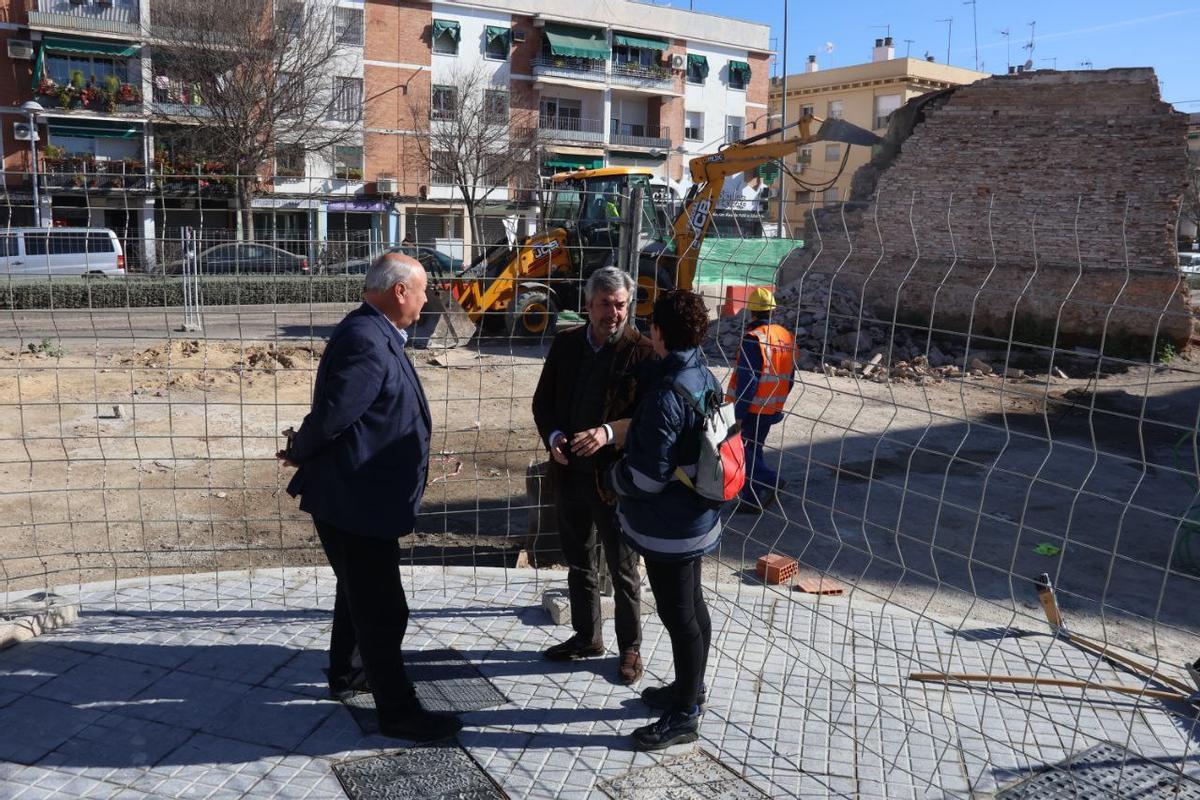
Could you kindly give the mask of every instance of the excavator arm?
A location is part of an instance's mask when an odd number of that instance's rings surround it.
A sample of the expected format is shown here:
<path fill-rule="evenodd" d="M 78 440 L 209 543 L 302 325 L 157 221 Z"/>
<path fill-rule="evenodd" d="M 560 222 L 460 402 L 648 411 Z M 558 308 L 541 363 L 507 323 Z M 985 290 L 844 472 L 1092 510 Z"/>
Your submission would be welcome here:
<path fill-rule="evenodd" d="M 706 234 L 726 179 L 730 176 L 754 169 L 768 161 L 784 157 L 813 142 L 827 141 L 870 146 L 882 140 L 871 132 L 838 119 L 824 120 L 809 116 L 792 123 L 722 147 L 717 153 L 693 158 L 690 163 L 692 187 L 673 226 L 676 263 L 676 287 L 688 290 L 692 288 L 702 241 Z M 798 128 L 797 133 L 781 141 L 761 141 L 782 134 L 792 128 Z M 813 125 L 819 122 L 821 127 L 812 134 Z"/>

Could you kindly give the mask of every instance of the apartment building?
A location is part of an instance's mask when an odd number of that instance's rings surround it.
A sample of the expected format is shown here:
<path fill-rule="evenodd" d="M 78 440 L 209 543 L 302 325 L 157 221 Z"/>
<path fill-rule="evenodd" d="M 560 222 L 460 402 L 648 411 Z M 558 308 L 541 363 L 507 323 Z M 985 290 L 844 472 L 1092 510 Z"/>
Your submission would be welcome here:
<path fill-rule="evenodd" d="M 681 180 L 691 156 L 714 151 L 722 142 L 766 128 L 770 52 L 768 26 L 683 10 L 621 0 L 574 9 L 561 0 L 492 0 L 480 3 L 403 0 L 331 0 L 337 4 L 337 37 L 346 54 L 322 79 L 345 101 L 350 136 L 330 153 L 302 156 L 282 150 L 264 171 L 252 205 L 258 237 L 296 244 L 356 235 L 396 242 L 406 235 L 471 244 L 454 188 L 423 159 L 419 140 L 458 75 L 475 68 L 485 72 L 489 102 L 537 121 L 540 173 L 604 165 L 648 166 L 665 179 Z M 157 53 L 150 32 L 154 0 L 0 0 L 5 122 L 2 135 L 11 224 L 29 224 L 33 218 L 28 177 L 31 148 L 39 151 L 41 216 L 44 223 L 102 225 L 114 228 L 134 246 L 188 226 L 234 229 L 239 224 L 229 192 L 155 179 L 160 134 L 179 121 L 180 106 L 204 103 L 194 90 L 171 77 L 169 53 Z M 500 230 L 500 220 L 526 210 L 533 199 L 514 185 L 499 187 L 489 195 L 487 239 Z M 105 89 L 81 99 L 58 96 L 78 70 Z M 14 138 L 28 117 L 21 104 L 33 98 L 45 109 L 36 116 L 37 142 Z"/>
<path fill-rule="evenodd" d="M 891 113 L 913 98 L 929 92 L 975 82 L 991 74 L 908 57 L 896 58 L 892 38 L 875 39 L 870 62 L 822 70 L 815 55 L 808 55 L 805 72 L 786 76 L 786 122 L 791 123 L 806 115 L 821 118 L 840 118 L 881 135 L 885 134 Z M 803 212 L 814 203 L 833 203 L 847 198 L 853 173 L 873 156 L 870 149 L 835 143 L 815 143 L 800 150 L 796 157 L 785 161 L 791 176 L 785 173 L 775 197 L 784 197 L 786 217 L 794 225 L 800 225 Z M 785 82 L 778 78 L 770 82 L 770 103 L 772 116 L 779 120 Z M 773 202 L 769 214 L 778 213 Z"/>

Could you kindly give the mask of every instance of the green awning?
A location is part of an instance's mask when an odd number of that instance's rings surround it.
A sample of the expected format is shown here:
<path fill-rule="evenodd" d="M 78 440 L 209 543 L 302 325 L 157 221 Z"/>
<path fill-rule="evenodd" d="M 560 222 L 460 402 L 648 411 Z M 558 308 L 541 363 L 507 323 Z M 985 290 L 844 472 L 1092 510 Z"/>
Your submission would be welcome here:
<path fill-rule="evenodd" d="M 433 19 L 432 36 L 435 39 L 444 34 L 449 35 L 452 40 L 456 42 L 460 42 L 460 26 L 457 21 L 442 19 Z"/>
<path fill-rule="evenodd" d="M 139 53 L 140 45 L 136 44 L 117 44 L 47 37 L 42 40 L 42 47 L 45 51 L 60 53 L 102 55 L 117 57 L 130 57 Z"/>
<path fill-rule="evenodd" d="M 666 40 L 630 34 L 614 34 L 613 39 L 613 44 L 618 45 L 662 51 L 666 51 L 669 46 Z"/>
<path fill-rule="evenodd" d="M 486 26 L 485 31 L 485 41 L 489 44 L 497 40 L 501 40 L 507 45 L 510 34 L 510 29 L 505 27 L 495 26 Z"/>
<path fill-rule="evenodd" d="M 555 154 L 543 162 L 544 166 L 554 169 L 597 169 L 604 166 L 603 157 L 599 156 L 577 156 L 562 154 Z"/>
<path fill-rule="evenodd" d="M 689 74 L 695 69 L 702 79 L 707 79 L 709 72 L 709 68 L 706 56 L 694 54 L 688 54 L 687 59 L 688 70 Z"/>
<path fill-rule="evenodd" d="M 140 125 L 130 123 L 73 119 L 67 120 L 53 120 L 48 124 L 50 137 L 114 138 L 132 139 L 141 137 L 142 129 Z"/>
<path fill-rule="evenodd" d="M 749 82 L 751 76 L 751 72 L 749 64 L 743 61 L 731 60 L 728 63 L 728 69 L 730 77 L 740 76 L 741 81 L 745 83 Z"/>
<path fill-rule="evenodd" d="M 607 60 L 609 56 L 609 48 L 602 30 L 547 23 L 544 29 L 544 34 L 550 44 L 550 50 L 553 55 L 568 57 L 576 57 L 597 60 Z"/>

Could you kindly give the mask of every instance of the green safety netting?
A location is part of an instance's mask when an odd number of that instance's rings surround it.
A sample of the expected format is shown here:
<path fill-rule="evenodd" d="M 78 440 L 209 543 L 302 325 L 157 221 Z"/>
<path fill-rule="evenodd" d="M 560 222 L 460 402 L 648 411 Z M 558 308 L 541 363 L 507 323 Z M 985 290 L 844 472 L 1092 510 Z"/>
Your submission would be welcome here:
<path fill-rule="evenodd" d="M 773 285 L 778 266 L 792 250 L 803 245 L 803 240 L 781 238 L 742 239 L 706 237 L 701 246 L 694 283 L 699 284 L 725 284 Z"/>
<path fill-rule="evenodd" d="M 434 19 L 433 22 L 432 34 L 434 39 L 442 35 L 449 35 L 452 40 L 456 42 L 460 42 L 460 26 L 457 21 L 441 19 Z"/>
<path fill-rule="evenodd" d="M 614 34 L 613 39 L 614 46 L 615 45 L 663 51 L 667 50 L 669 46 L 666 40 L 630 34 Z"/>
<path fill-rule="evenodd" d="M 543 32 L 549 42 L 551 54 L 566 57 L 576 57 L 597 60 L 607 60 L 610 53 L 602 30 L 547 23 Z"/>

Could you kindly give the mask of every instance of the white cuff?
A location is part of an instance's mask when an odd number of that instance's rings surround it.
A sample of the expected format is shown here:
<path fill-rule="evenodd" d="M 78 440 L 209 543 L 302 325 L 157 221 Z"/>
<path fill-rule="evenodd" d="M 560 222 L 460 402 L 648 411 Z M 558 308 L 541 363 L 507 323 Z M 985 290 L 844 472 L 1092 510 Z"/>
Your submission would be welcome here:
<path fill-rule="evenodd" d="M 602 426 L 606 433 L 607 438 L 606 445 L 612 443 L 615 438 L 615 434 L 612 427 L 606 423 L 602 423 Z"/>
<path fill-rule="evenodd" d="M 547 446 L 548 450 L 552 450 L 554 445 L 555 440 L 561 435 L 564 435 L 560 429 L 552 431 L 547 440 Z"/>

